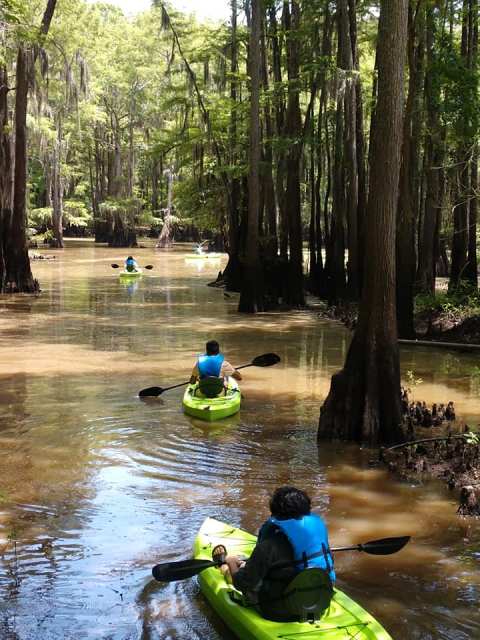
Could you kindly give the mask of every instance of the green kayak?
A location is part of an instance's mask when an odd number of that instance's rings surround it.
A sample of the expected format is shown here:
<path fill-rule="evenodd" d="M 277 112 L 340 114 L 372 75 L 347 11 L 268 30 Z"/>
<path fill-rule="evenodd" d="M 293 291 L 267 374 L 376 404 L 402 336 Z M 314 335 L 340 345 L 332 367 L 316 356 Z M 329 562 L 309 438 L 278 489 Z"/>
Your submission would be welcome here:
<path fill-rule="evenodd" d="M 239 387 L 235 379 L 228 377 L 226 393 L 213 398 L 207 398 L 201 394 L 198 389 L 198 383 L 188 385 L 183 398 L 183 407 L 186 414 L 199 419 L 212 422 L 234 415 L 239 411 L 241 402 L 241 395 Z"/>
<path fill-rule="evenodd" d="M 131 280 L 136 279 L 142 276 L 143 272 L 139 268 L 139 270 L 128 272 L 130 271 L 121 271 L 119 274 L 119 278 L 122 280 Z"/>
<path fill-rule="evenodd" d="M 330 605 L 320 621 L 314 623 L 306 622 L 275 622 L 264 619 L 253 607 L 244 607 L 232 600 L 232 596 L 239 595 L 233 586 L 226 581 L 217 566 L 202 571 L 199 575 L 199 581 L 202 592 L 227 625 L 243 640 L 271 640 L 275 639 L 296 640 L 345 640 L 353 638 L 357 640 L 392 640 L 392 638 L 376 619 L 340 590 L 336 589 Z M 256 542 L 256 537 L 246 532 L 208 517 L 203 523 L 194 542 L 194 558 L 199 559 L 211 559 L 212 548 L 219 544 L 224 544 L 229 554 L 249 556 Z"/>

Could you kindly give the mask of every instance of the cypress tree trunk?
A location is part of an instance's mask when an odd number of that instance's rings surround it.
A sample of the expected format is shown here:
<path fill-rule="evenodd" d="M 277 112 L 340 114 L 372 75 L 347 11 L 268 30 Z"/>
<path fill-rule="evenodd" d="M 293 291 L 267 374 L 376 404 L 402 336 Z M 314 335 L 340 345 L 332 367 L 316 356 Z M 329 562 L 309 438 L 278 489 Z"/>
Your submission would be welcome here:
<path fill-rule="evenodd" d="M 416 185 L 418 150 L 420 146 L 419 133 L 419 122 L 421 114 L 418 97 L 421 91 L 423 64 L 423 15 L 414 12 L 411 2 L 409 8 L 409 22 L 408 45 L 409 84 L 404 123 L 397 224 L 396 258 L 397 262 L 397 313 L 398 333 L 400 338 L 411 338 L 415 337 L 414 320 L 414 288 L 416 272 L 415 227 L 417 216 L 416 204 L 418 200 Z M 417 45 L 417 33 L 419 33 L 419 41 Z"/>
<path fill-rule="evenodd" d="M 474 288 L 478 288 L 477 233 L 478 189 L 478 143 L 474 141 L 471 157 L 470 194 L 468 227 L 469 231 L 467 262 L 465 269 L 465 278 Z M 478 31 L 479 9 L 478 0 L 470 0 L 469 11 L 469 33 L 468 68 L 472 71 L 478 70 Z M 474 100 L 478 100 L 478 81 L 476 76 L 474 95 Z M 478 137 L 478 130 L 476 130 L 474 137 Z"/>
<path fill-rule="evenodd" d="M 400 374 L 397 338 L 395 288 L 395 238 L 402 132 L 404 65 L 407 34 L 407 0 L 382 0 L 381 5 L 377 48 L 378 66 L 378 96 L 375 121 L 372 130 L 370 184 L 367 212 L 365 281 L 360 305 L 358 322 L 343 370 L 333 376 L 329 395 L 320 411 L 318 438 L 343 438 L 371 444 L 394 442 L 402 438 L 400 406 Z"/>
<path fill-rule="evenodd" d="M 425 104 L 427 113 L 426 120 L 425 167 L 426 178 L 425 195 L 425 206 L 422 226 L 419 230 L 419 251 L 417 277 L 417 291 L 434 294 L 435 290 L 436 261 L 442 202 L 442 191 L 440 181 L 440 170 L 444 157 L 441 127 L 439 117 L 440 93 L 439 83 L 435 77 L 436 54 L 435 49 L 437 33 L 437 26 L 433 7 L 429 5 L 426 9 L 426 32 L 427 70 L 425 76 Z"/>
<path fill-rule="evenodd" d="M 260 181 L 261 138 L 260 133 L 260 78 L 261 56 L 260 44 L 261 30 L 262 0 L 252 0 L 251 5 L 252 10 L 249 46 L 249 73 L 251 81 L 250 129 L 249 152 L 248 209 L 248 223 L 244 274 L 238 309 L 239 312 L 253 313 L 264 310 L 263 296 L 263 275 L 259 257 L 259 248 L 258 241 L 259 237 Z"/>
<path fill-rule="evenodd" d="M 294 306 L 301 306 L 305 305 L 303 277 L 303 252 L 301 210 L 300 187 L 300 163 L 302 151 L 301 139 L 302 135 L 302 125 L 300 107 L 298 83 L 299 79 L 299 49 L 298 34 L 300 18 L 300 8 L 297 0 L 291 0 L 291 13 L 288 9 L 288 1 L 285 5 L 287 8 L 285 14 L 287 22 L 287 61 L 289 85 L 288 92 L 287 111 L 285 125 L 285 134 L 291 141 L 288 148 L 286 162 L 287 175 L 286 194 L 285 198 L 288 215 L 289 251 L 288 285 L 285 294 L 285 303 Z"/>
<path fill-rule="evenodd" d="M 231 191 L 228 226 L 228 251 L 229 259 L 223 275 L 226 282 L 226 289 L 232 291 L 240 291 L 242 271 L 239 255 L 240 233 L 239 214 L 241 190 L 239 178 L 234 176 L 230 180 L 230 187 Z M 233 167 L 237 161 L 237 95 L 238 51 L 237 24 L 237 0 L 231 0 L 231 7 L 232 11 L 231 18 L 231 31 L 232 37 L 230 69 L 231 73 L 230 92 L 231 105 L 230 120 L 230 163 Z"/>
<path fill-rule="evenodd" d="M 34 65 L 38 52 L 36 47 L 29 56 L 26 49 L 21 43 L 18 48 L 16 75 L 15 118 L 15 143 L 14 148 L 15 156 L 13 180 L 13 207 L 11 217 L 5 207 L 10 200 L 11 155 L 5 150 L 8 145 L 6 129 L 2 130 L 2 158 L 0 169 L 5 172 L 2 176 L 2 219 L 0 223 L 1 239 L 4 247 L 0 252 L 0 292 L 13 293 L 34 293 L 39 291 L 39 285 L 32 275 L 28 253 L 26 234 L 26 192 L 27 170 L 27 137 L 26 124 L 29 78 L 29 65 Z M 40 28 L 40 42 L 44 39 L 48 32 L 55 9 L 57 0 L 48 0 Z M 2 113 L 6 106 L 6 94 L 1 107 Z M 8 123 L 8 118 L 3 112 L 1 118 Z"/>
<path fill-rule="evenodd" d="M 6 66 L 0 66 L 0 292 L 6 291 L 6 256 L 5 256 L 7 236 L 12 209 L 13 193 L 13 178 L 12 145 L 11 137 L 8 133 L 9 118 L 8 117 L 8 102 L 7 98 L 9 89 L 8 84 L 8 76 Z"/>
<path fill-rule="evenodd" d="M 454 206 L 454 223 L 452 245 L 452 261 L 449 290 L 454 290 L 460 285 L 461 281 L 467 279 L 470 218 L 471 188 L 471 176 L 472 144 L 475 140 L 477 132 L 471 125 L 471 119 L 468 111 L 473 103 L 478 100 L 478 87 L 475 85 L 475 91 L 470 90 L 464 97 L 467 112 L 461 120 L 459 126 L 460 140 L 457 153 L 456 190 L 456 198 Z M 463 0 L 462 20 L 461 56 L 464 66 L 463 72 L 467 74 L 473 70 L 473 37 L 475 29 L 473 15 L 479 9 L 476 0 Z"/>
<path fill-rule="evenodd" d="M 52 223 L 54 239 L 53 247 L 60 248 L 64 248 L 63 233 L 63 187 L 61 175 L 61 155 L 62 135 L 61 120 L 59 120 L 57 131 L 57 139 L 54 148 L 52 158 Z"/>
<path fill-rule="evenodd" d="M 29 62 L 26 50 L 21 44 L 18 49 L 16 75 L 15 118 L 15 157 L 14 180 L 13 213 L 8 230 L 8 236 L 5 248 L 5 293 L 36 293 L 39 289 L 39 285 L 32 275 L 28 253 L 26 233 L 26 193 L 27 171 L 27 135 L 26 124 L 28 93 L 28 66 Z"/>

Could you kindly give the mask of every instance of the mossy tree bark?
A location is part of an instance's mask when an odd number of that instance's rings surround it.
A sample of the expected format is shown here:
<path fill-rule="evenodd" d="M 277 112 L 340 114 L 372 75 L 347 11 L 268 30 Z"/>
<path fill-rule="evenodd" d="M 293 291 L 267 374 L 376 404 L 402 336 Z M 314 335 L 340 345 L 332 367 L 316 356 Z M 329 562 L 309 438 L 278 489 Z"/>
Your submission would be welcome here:
<path fill-rule="evenodd" d="M 400 374 L 397 334 L 395 288 L 395 238 L 402 136 L 404 63 L 406 53 L 408 0 L 382 0 L 381 5 L 377 50 L 378 72 L 378 95 L 375 121 L 372 129 L 370 180 L 366 225 L 366 248 L 365 277 L 359 311 L 359 319 L 343 370 L 332 377 L 330 392 L 320 412 L 318 438 L 340 438 L 374 445 L 380 442 L 391 443 L 401 439 Z"/>

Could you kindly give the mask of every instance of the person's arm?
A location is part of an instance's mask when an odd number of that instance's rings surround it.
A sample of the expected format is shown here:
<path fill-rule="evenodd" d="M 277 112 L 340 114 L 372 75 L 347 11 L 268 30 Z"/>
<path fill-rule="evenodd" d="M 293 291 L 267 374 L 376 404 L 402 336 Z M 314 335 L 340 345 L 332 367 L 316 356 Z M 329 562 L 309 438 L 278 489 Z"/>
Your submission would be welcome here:
<path fill-rule="evenodd" d="M 222 377 L 232 377 L 237 380 L 242 380 L 242 376 L 241 375 L 230 363 L 225 360 L 224 360 L 222 364 L 220 375 Z"/>
<path fill-rule="evenodd" d="M 199 378 L 199 373 L 197 364 L 196 363 L 192 371 L 192 373 L 190 379 L 190 384 L 194 384 Z"/>
<path fill-rule="evenodd" d="M 227 561 L 232 577 L 233 586 L 245 594 L 253 592 L 258 592 L 264 579 L 268 572 L 272 563 L 271 560 L 271 542 L 267 540 L 257 544 L 248 560 L 242 565 L 237 560 L 237 567 L 232 561 L 233 571 L 230 568 L 229 558 L 227 556 Z"/>

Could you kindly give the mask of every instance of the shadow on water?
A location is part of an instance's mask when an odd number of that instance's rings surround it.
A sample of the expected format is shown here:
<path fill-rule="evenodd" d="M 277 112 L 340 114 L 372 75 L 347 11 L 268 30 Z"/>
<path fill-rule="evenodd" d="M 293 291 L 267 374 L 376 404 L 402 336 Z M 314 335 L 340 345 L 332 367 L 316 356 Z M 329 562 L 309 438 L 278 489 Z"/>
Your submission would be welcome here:
<path fill-rule="evenodd" d="M 413 534 L 413 540 L 400 554 L 383 558 L 351 553 L 336 555 L 339 585 L 379 618 L 395 638 L 464 640 L 480 636 L 479 591 L 479 523 L 456 518 L 456 497 L 437 482 L 402 483 L 393 481 L 376 463 L 374 452 L 343 444 L 316 443 L 319 407 L 329 388 L 331 375 L 342 366 L 351 335 L 340 325 L 319 319 L 314 312 L 271 313 L 250 318 L 236 314 L 236 300 L 204 285 L 217 276 L 218 264 L 199 267 L 184 260 L 184 253 L 138 249 L 139 260 L 156 268 L 132 290 L 120 284 L 108 265 L 124 258 L 119 252 L 85 242 L 71 242 L 55 261 L 33 263 L 44 293 L 38 297 L 0 298 L 0 635 L 3 640 L 60 639 L 229 640 L 233 637 L 202 597 L 195 579 L 161 586 L 149 579 L 153 563 L 189 558 L 194 535 L 205 517 L 212 516 L 255 532 L 268 514 L 268 499 L 275 486 L 288 483 L 304 487 L 328 522 L 332 544 L 337 546 L 392 535 Z M 194 360 L 210 337 L 217 337 L 231 363 L 244 364 L 260 353 L 277 352 L 283 360 L 277 367 L 244 370 L 242 411 L 231 419 L 209 425 L 181 413 L 183 387 L 141 402 L 137 391 L 152 385 L 165 387 L 188 379 Z M 479 422 L 478 390 L 471 381 L 475 358 L 402 347 L 402 369 L 424 380 L 413 393 L 428 402 L 453 400 L 459 416 L 475 424 Z"/>

